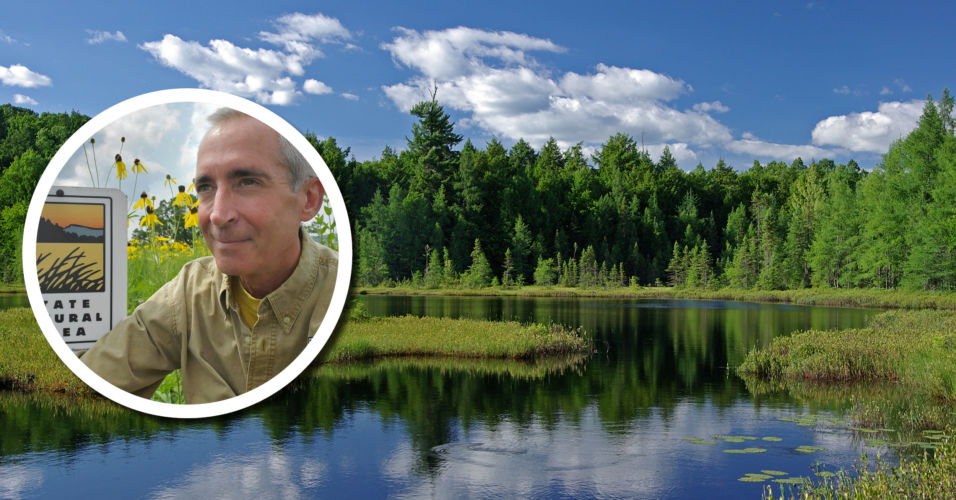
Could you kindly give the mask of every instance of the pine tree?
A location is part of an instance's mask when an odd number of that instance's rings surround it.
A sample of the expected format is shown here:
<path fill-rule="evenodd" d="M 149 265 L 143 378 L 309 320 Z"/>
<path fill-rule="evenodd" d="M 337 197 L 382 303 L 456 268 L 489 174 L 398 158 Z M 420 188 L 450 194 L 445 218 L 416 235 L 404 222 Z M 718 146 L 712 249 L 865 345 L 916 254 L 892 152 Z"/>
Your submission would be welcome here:
<path fill-rule="evenodd" d="M 480 241 L 476 238 L 471 257 L 472 262 L 462 278 L 464 284 L 472 288 L 491 286 L 493 275 L 490 264 L 481 248 Z"/>

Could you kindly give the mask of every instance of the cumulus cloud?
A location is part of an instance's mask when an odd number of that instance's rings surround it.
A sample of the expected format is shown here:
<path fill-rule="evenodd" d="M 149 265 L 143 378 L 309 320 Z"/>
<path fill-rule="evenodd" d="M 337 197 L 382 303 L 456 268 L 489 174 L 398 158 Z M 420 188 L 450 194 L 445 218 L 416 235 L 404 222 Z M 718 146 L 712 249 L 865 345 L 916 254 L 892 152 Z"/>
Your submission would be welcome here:
<path fill-rule="evenodd" d="M 281 45 L 289 52 L 294 53 L 307 57 L 321 57 L 321 52 L 311 44 L 315 41 L 326 43 L 333 43 L 351 39 L 351 34 L 337 19 L 325 16 L 321 14 L 308 15 L 300 13 L 294 13 L 281 16 L 274 23 L 277 29 L 277 33 L 263 31 L 259 33 L 259 39 L 277 45 Z"/>
<path fill-rule="evenodd" d="M 406 110 L 429 96 L 429 92 L 436 84 L 441 103 L 470 115 L 462 123 L 476 126 L 491 134 L 512 139 L 522 138 L 538 146 L 552 136 L 560 142 L 598 144 L 614 133 L 621 132 L 644 137 L 650 144 L 677 143 L 703 145 L 724 143 L 732 139 L 729 130 L 701 110 L 679 111 L 667 103 L 693 89 L 682 80 L 648 70 L 597 64 L 590 73 L 568 72 L 555 77 L 529 54 L 533 51 L 564 52 L 563 48 L 548 40 L 510 32 L 492 32 L 459 27 L 441 31 L 418 32 L 400 27 L 394 41 L 382 45 L 397 63 L 420 73 L 405 82 L 383 87 L 383 91 L 400 108 Z"/>
<path fill-rule="evenodd" d="M 850 94 L 851 92 L 847 85 L 843 85 L 842 87 L 836 88 L 833 89 L 833 92 L 837 94 L 846 95 Z"/>
<path fill-rule="evenodd" d="M 698 103 L 693 106 L 693 110 L 703 113 L 708 113 L 712 112 L 717 113 L 723 113 L 727 112 L 731 109 L 724 105 L 718 100 L 711 102 L 704 102 Z"/>
<path fill-rule="evenodd" d="M 19 105 L 34 105 L 32 106 L 39 105 L 37 101 L 28 96 L 17 93 L 13 97 L 13 103 Z"/>
<path fill-rule="evenodd" d="M 308 93 L 318 95 L 331 93 L 333 89 L 323 82 L 313 79 L 307 79 L 303 84 L 303 90 Z"/>
<path fill-rule="evenodd" d="M 810 145 L 794 145 L 774 143 L 762 140 L 747 131 L 741 139 L 735 140 L 726 145 L 727 149 L 733 152 L 778 160 L 792 160 L 799 157 L 804 159 L 821 158 L 832 156 L 832 151 Z"/>
<path fill-rule="evenodd" d="M 892 91 L 887 87 L 885 86 L 884 85 L 879 93 L 881 95 L 888 95 L 892 94 Z"/>
<path fill-rule="evenodd" d="M 359 96 L 355 94 L 346 92 L 339 94 L 344 98 L 350 100 L 356 101 L 359 100 Z"/>
<path fill-rule="evenodd" d="M 885 152 L 893 141 L 907 134 L 915 128 L 921 115 L 924 103 L 917 100 L 906 102 L 880 102 L 877 113 L 869 111 L 829 117 L 817 123 L 812 133 L 812 142 L 816 145 L 829 145 L 841 147 L 854 152 L 867 152 L 878 153 Z"/>
<path fill-rule="evenodd" d="M 282 50 L 240 47 L 229 41 L 218 39 L 209 41 L 206 45 L 195 41 L 187 41 L 168 33 L 159 41 L 147 42 L 139 46 L 163 64 L 179 71 L 197 80 L 201 86 L 256 99 L 260 104 L 291 105 L 301 94 L 293 77 L 303 76 L 305 67 L 322 54 L 315 44 L 337 42 L 351 38 L 351 34 L 337 20 L 320 14 L 310 15 L 295 13 L 280 17 L 274 22 L 278 32 L 260 32 L 259 37 L 262 41 L 281 46 Z M 323 83 L 310 78 L 305 83 L 307 93 L 322 89 Z"/>
<path fill-rule="evenodd" d="M 93 30 L 87 29 L 86 31 L 91 37 L 87 39 L 87 43 L 92 44 L 99 44 L 108 41 L 126 42 L 127 40 L 124 34 L 118 30 L 113 33 L 107 32 L 109 31 Z"/>
<path fill-rule="evenodd" d="M 8 86 L 17 86 L 29 88 L 52 85 L 51 79 L 44 75 L 32 71 L 25 66 L 18 64 L 14 64 L 8 67 L 0 66 L 0 82 Z"/>

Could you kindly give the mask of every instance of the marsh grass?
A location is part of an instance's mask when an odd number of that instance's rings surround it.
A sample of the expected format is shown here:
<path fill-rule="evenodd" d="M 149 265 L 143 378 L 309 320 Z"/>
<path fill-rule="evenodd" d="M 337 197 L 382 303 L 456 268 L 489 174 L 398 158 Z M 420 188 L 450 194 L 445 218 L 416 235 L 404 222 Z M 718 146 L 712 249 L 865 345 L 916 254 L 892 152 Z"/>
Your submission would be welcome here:
<path fill-rule="evenodd" d="M 953 498 L 956 491 L 956 441 L 946 437 L 933 452 L 926 451 L 916 456 L 902 456 L 899 466 L 891 466 L 878 455 L 873 463 L 865 453 L 852 472 L 842 470 L 835 473 L 817 472 L 817 479 L 805 478 L 798 489 L 779 487 L 775 495 L 773 487 L 768 487 L 763 493 L 763 498 L 774 499 L 796 498 L 809 499 L 862 499 L 893 498 L 948 499 Z M 954 428 L 947 433 L 952 435 Z"/>
<path fill-rule="evenodd" d="M 533 359 L 540 356 L 591 352 L 591 342 L 581 329 L 572 329 L 559 325 L 522 324 L 515 322 L 496 322 L 480 320 L 404 316 L 399 317 L 371 318 L 365 321 L 351 321 L 347 323 L 333 345 L 327 349 L 323 359 L 332 363 L 393 356 L 433 356 L 518 359 Z"/>
<path fill-rule="evenodd" d="M 587 355 L 583 354 L 570 354 L 565 356 L 548 356 L 529 360 L 521 359 L 489 359 L 458 357 L 390 357 L 371 360 L 317 364 L 306 371 L 299 381 L 315 378 L 350 381 L 367 379 L 380 373 L 407 370 L 437 370 L 443 373 L 458 373 L 476 376 L 504 376 L 518 380 L 539 380 L 552 375 L 560 375 L 566 373 L 580 373 Z"/>
<path fill-rule="evenodd" d="M 30 308 L 12 308 L 0 311 L 0 387 L 22 391 L 40 390 L 78 396 L 87 396 L 95 393 L 66 367 L 52 350 L 38 325 Z"/>
<path fill-rule="evenodd" d="M 883 388 L 882 397 L 858 398 L 854 416 L 860 427 L 891 427 L 910 432 L 940 428 L 952 422 L 956 401 L 956 312 L 926 310 L 922 311 L 888 311 L 874 318 L 865 328 L 834 331 L 809 331 L 774 339 L 768 347 L 751 351 L 737 370 L 751 386 L 759 386 L 761 381 L 770 385 L 799 386 L 789 382 L 819 382 L 823 387 L 836 385 L 838 391 L 852 388 L 854 382 L 876 385 Z"/>
<path fill-rule="evenodd" d="M 527 286 L 513 287 L 459 288 L 426 289 L 405 284 L 395 286 L 359 287 L 354 291 L 363 294 L 440 295 L 463 296 L 472 295 L 487 296 L 572 297 L 601 297 L 653 299 L 680 299 L 725 300 L 778 303 L 835 307 L 861 307 L 915 309 L 939 309 L 956 310 L 956 292 L 938 292 L 871 289 L 845 289 L 817 288 L 794 290 L 753 290 L 726 288 L 715 290 L 691 288 L 656 287 L 598 287 L 592 288 Z"/>

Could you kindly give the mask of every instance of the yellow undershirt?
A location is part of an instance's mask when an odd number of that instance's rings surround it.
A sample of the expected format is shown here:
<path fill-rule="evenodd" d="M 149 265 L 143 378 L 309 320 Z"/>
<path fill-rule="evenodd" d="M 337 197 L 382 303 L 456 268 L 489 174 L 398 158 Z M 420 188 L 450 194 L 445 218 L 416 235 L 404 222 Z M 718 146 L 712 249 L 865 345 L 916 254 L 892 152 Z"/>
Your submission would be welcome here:
<path fill-rule="evenodd" d="M 231 283 L 232 293 L 239 308 L 240 316 L 242 320 L 250 329 L 254 327 L 258 319 L 258 308 L 262 299 L 258 299 L 250 295 L 241 284 L 239 278 L 232 278 Z"/>

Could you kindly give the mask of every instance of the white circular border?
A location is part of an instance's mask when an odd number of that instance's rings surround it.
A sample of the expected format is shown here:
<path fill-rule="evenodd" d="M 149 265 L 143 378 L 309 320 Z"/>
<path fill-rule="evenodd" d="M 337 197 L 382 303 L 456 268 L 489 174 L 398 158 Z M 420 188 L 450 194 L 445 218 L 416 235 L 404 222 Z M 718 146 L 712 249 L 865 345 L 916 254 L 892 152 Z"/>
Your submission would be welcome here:
<path fill-rule="evenodd" d="M 272 111 L 251 101 L 226 93 L 202 89 L 170 89 L 140 95 L 121 102 L 98 114 L 74 133 L 56 153 L 40 178 L 29 207 L 23 235 L 23 257 L 24 279 L 29 299 L 37 321 L 52 348 L 64 363 L 82 380 L 96 391 L 112 400 L 129 408 L 157 416 L 180 418 L 202 418 L 220 415 L 244 409 L 272 395 L 284 387 L 308 367 L 328 341 L 341 315 L 347 297 L 352 267 L 352 238 L 347 212 L 341 192 L 324 160 L 299 131 Z M 327 313 L 315 335 L 300 355 L 268 382 L 248 392 L 226 400 L 210 403 L 177 405 L 154 401 L 136 396 L 112 385 L 89 368 L 72 352 L 58 332 L 45 306 L 40 292 L 36 264 L 36 241 L 40 215 L 48 194 L 63 167 L 76 151 L 97 132 L 125 115 L 154 106 L 182 102 L 198 102 L 233 108 L 256 118 L 273 128 L 298 149 L 313 167 L 327 194 L 334 213 L 339 244 L 339 260 L 335 287 Z"/>

